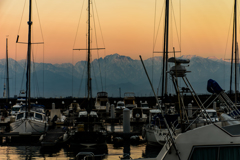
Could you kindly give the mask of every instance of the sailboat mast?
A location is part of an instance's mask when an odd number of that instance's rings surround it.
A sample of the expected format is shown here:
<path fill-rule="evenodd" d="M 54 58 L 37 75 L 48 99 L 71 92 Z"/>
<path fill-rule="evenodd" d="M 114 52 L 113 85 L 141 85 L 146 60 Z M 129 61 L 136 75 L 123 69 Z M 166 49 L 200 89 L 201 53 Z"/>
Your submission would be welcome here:
<path fill-rule="evenodd" d="M 91 68 L 90 64 L 91 56 L 91 48 L 90 44 L 91 46 L 90 33 L 90 29 L 91 31 L 90 24 L 90 3 L 91 5 L 90 0 L 88 0 L 88 50 L 87 48 L 88 52 L 88 63 L 87 61 L 88 65 L 87 63 L 88 67 L 88 103 L 89 101 L 88 105 L 88 107 L 92 107 L 90 106 L 89 105 L 91 105 L 90 102 L 91 97 L 92 99 L 92 93 L 91 89 L 92 91 L 91 84 Z"/>
<path fill-rule="evenodd" d="M 6 62 L 7 74 L 7 78 L 6 76 L 7 84 L 6 82 L 7 86 L 6 91 L 7 91 L 6 96 L 6 101 L 8 104 L 9 94 L 9 74 L 8 61 L 8 38 L 6 38 Z"/>
<path fill-rule="evenodd" d="M 169 25 L 169 0 L 166 0 L 165 5 L 165 19 L 164 36 L 164 42 L 163 59 L 163 71 L 162 88 L 162 100 L 165 93 L 166 95 L 167 93 L 167 73 L 166 73 L 168 62 L 167 64 L 168 54 L 168 41 L 169 29 L 168 31 Z M 165 68 L 166 66 L 166 70 Z"/>
<path fill-rule="evenodd" d="M 27 77 L 26 86 L 26 100 L 28 103 L 28 111 L 30 111 L 30 105 L 31 105 L 30 101 L 30 97 L 31 93 L 30 95 L 31 79 L 31 75 L 30 77 L 31 73 L 31 37 L 32 21 L 32 0 L 29 0 L 29 13 L 28 30 L 28 41 L 27 58 L 27 72 L 26 79 Z"/>
<path fill-rule="evenodd" d="M 166 44 L 165 48 L 165 52 L 166 56 L 165 55 L 166 59 L 166 64 L 165 79 L 165 94 L 167 94 L 167 76 L 168 78 L 166 70 L 167 71 L 168 69 L 168 61 L 167 63 L 168 57 L 168 46 L 169 30 L 169 0 L 166 0 L 166 9 L 165 24 L 165 39 L 166 43 L 164 44 Z"/>
<path fill-rule="evenodd" d="M 234 25 L 236 26 L 234 26 L 235 30 L 234 28 L 235 34 L 235 103 L 237 103 L 237 57 L 238 59 L 237 54 L 237 0 L 235 0 L 234 11 L 234 15 L 235 13 L 234 18 L 234 23 L 235 21 Z"/>

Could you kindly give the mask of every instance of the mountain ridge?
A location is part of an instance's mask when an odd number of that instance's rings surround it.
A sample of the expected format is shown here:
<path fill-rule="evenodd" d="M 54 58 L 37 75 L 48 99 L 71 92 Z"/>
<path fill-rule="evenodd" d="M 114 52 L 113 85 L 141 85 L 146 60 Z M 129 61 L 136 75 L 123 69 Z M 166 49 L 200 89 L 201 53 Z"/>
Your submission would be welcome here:
<path fill-rule="evenodd" d="M 92 69 L 91 73 L 92 81 L 93 95 L 95 96 L 98 91 L 102 91 L 102 88 L 107 91 L 109 95 L 118 96 L 119 94 L 118 90 L 122 87 L 122 93 L 132 91 L 136 93 L 136 95 L 151 95 L 151 89 L 140 60 L 135 60 L 127 56 L 120 55 L 116 53 L 107 56 L 103 58 L 95 59 L 91 62 Z M 32 97 L 37 97 L 41 96 L 48 97 L 65 97 L 69 96 L 78 97 L 84 97 L 86 92 L 86 61 L 78 61 L 75 65 L 68 63 L 57 64 L 45 63 L 35 63 L 32 66 L 32 89 L 38 90 L 33 92 Z M 224 88 L 229 88 L 230 67 L 230 63 L 215 57 L 209 57 L 205 58 L 194 55 L 184 55 L 177 58 L 189 58 L 190 60 L 189 66 L 184 64 L 191 73 L 186 74 L 190 82 L 191 82 L 197 93 L 207 93 L 206 89 L 207 79 L 214 79 Z M 12 59 L 9 59 L 10 87 L 10 92 L 11 98 L 21 90 L 24 89 L 25 79 L 24 71 L 25 64 L 25 60 L 16 61 Z M 144 63 L 155 89 L 159 88 L 160 90 L 161 85 L 159 86 L 161 78 L 162 68 L 162 57 L 160 56 L 146 59 L 145 58 Z M 0 74 L 2 78 L 0 81 L 0 92 L 3 92 L 3 88 L 5 72 L 5 67 L 6 59 L 0 59 Z M 171 79 L 169 79 L 169 93 L 174 94 L 174 90 L 171 84 Z M 169 63 L 169 69 L 173 64 Z M 180 81 L 180 85 L 183 85 L 183 81 Z M 15 64 L 16 66 L 16 73 L 15 70 Z"/>

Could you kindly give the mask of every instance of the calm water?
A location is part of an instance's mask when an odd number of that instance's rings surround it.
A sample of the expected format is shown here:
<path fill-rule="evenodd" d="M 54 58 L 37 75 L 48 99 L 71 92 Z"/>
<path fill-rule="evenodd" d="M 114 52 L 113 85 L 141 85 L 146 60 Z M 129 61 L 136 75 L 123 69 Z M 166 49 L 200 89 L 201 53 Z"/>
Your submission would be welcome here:
<path fill-rule="evenodd" d="M 101 155 L 105 154 L 105 155 L 102 160 L 120 160 L 119 156 L 120 157 L 123 157 L 123 153 L 129 153 L 130 151 L 130 157 L 133 159 L 141 158 L 146 157 L 156 157 L 160 151 L 161 149 L 160 147 L 156 147 L 148 146 L 144 143 L 137 145 L 135 145 L 116 147 L 112 144 L 107 144 L 106 148 L 102 147 L 99 149 L 93 149 L 73 148 L 69 148 L 69 146 L 68 145 L 49 148 L 43 148 L 37 144 L 32 144 L 32 143 L 29 139 L 29 142 L 19 143 L 6 142 L 4 138 L 3 140 L 3 144 L 0 148 L 0 160 L 16 160 L 20 159 L 29 160 L 40 159 L 49 160 L 53 159 L 56 160 L 64 160 L 75 159 L 76 155 L 80 152 L 92 152 L 96 155 Z M 122 125 L 117 125 L 113 126 L 106 126 L 107 130 L 109 131 L 113 131 L 122 132 L 123 130 Z M 102 151 L 101 148 L 105 148 Z M 133 132 L 133 130 L 135 129 L 131 128 Z"/>
<path fill-rule="evenodd" d="M 20 144 L 17 146 L 1 146 L 0 149 L 0 159 L 3 160 L 10 160 L 23 159 L 27 160 L 34 159 L 45 159 L 49 160 L 54 159 L 54 160 L 69 159 L 75 159 L 76 154 L 81 151 L 90 151 L 90 150 L 78 149 L 75 148 L 74 150 L 68 148 L 67 146 L 63 147 L 56 147 L 48 149 L 44 149 L 39 146 L 19 146 Z M 130 157 L 134 159 L 136 158 L 149 157 L 156 157 L 160 150 L 160 148 L 153 147 L 149 146 L 146 146 L 146 144 L 141 144 L 134 146 L 130 145 Z M 107 144 L 108 151 L 107 155 L 102 159 L 107 160 L 119 160 L 123 155 L 123 153 L 124 147 L 120 147 L 116 148 L 111 144 Z M 91 150 L 95 155 L 100 154 L 104 154 L 100 152 L 102 151 Z"/>

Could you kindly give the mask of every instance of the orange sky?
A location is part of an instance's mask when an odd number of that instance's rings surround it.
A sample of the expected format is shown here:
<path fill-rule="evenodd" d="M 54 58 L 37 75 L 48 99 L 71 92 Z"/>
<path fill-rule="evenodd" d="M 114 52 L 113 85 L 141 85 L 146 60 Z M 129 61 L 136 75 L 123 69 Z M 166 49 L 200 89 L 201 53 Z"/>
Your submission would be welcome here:
<path fill-rule="evenodd" d="M 153 43 L 154 21 L 155 0 L 95 0 L 103 34 L 106 50 L 99 52 L 100 57 L 115 53 L 132 57 L 134 59 L 139 59 L 140 53 L 144 59 L 152 57 Z M 230 58 L 231 41 L 231 37 L 228 38 L 229 27 L 232 23 L 230 19 L 233 11 L 233 0 L 181 0 L 182 19 L 181 20 L 182 50 L 181 55 L 196 55 L 204 57 L 215 56 L 218 58 Z M 86 55 L 84 51 L 72 51 L 77 28 L 78 21 L 83 2 L 83 0 L 36 0 L 40 17 L 44 40 L 44 61 L 50 63 L 72 63 L 72 52 L 74 57 L 73 64 L 80 60 L 85 60 Z M 20 24 L 21 17 L 25 0 L 0 0 L 0 59 L 5 58 L 5 40 L 7 34 L 9 39 L 9 57 L 13 58 L 19 60 L 26 58 L 26 45 L 18 44 L 15 43 L 17 34 L 21 35 L 19 41 L 25 42 L 27 39 L 28 0 L 25 8 L 21 25 Z M 85 3 L 76 42 L 75 48 L 85 48 L 86 14 L 86 0 Z M 33 0 L 33 41 L 38 42 L 42 41 L 36 8 L 35 0 Z M 39 62 L 43 62 L 43 45 L 34 45 L 34 53 L 35 61 Z M 173 26 L 170 35 L 172 37 L 169 48 L 176 47 L 177 51 L 179 45 L 176 40 L 175 26 Z M 177 26 L 179 31 L 179 4 L 180 0 L 175 0 L 173 5 Z M 162 50 L 163 26 L 161 25 L 156 46 L 156 50 Z M 158 21 L 162 11 L 163 0 L 157 0 L 157 21 Z M 98 28 L 98 39 L 99 47 L 103 47 L 99 30 Z M 228 48 L 225 56 L 227 39 L 228 39 Z M 97 58 L 97 55 L 94 51 L 93 58 Z M 232 31 L 232 26 L 230 29 L 230 36 Z M 18 33 L 19 25 L 21 31 Z M 171 20 L 171 24 L 176 23 Z"/>

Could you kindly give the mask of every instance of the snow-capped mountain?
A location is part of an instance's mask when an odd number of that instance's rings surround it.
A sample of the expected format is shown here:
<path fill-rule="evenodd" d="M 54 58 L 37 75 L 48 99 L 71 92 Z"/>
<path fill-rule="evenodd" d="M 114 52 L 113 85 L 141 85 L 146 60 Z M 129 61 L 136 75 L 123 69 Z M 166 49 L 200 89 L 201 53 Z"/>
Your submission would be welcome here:
<path fill-rule="evenodd" d="M 119 88 L 121 88 L 122 93 L 131 91 L 136 93 L 137 96 L 153 95 L 148 81 L 140 60 L 134 60 L 130 57 L 117 54 L 113 54 L 105 57 L 93 60 L 91 66 L 93 96 L 96 96 L 96 92 L 106 90 L 110 96 L 119 96 Z M 68 96 L 81 97 L 85 96 L 86 90 L 86 61 L 79 61 L 74 65 L 67 63 L 61 64 L 39 63 L 35 63 L 32 66 L 32 96 L 57 97 L 61 96 L 64 97 Z M 215 79 L 225 90 L 229 90 L 230 72 L 230 63 L 215 57 L 204 58 L 193 55 L 184 55 L 178 58 L 186 59 L 190 59 L 189 66 L 185 65 L 191 73 L 186 74 L 190 82 L 191 82 L 197 93 L 207 93 L 206 87 L 208 79 Z M 20 90 L 25 88 L 25 60 L 17 61 L 9 58 L 10 86 L 10 95 L 12 96 L 19 93 Z M 162 57 L 155 57 L 144 60 L 144 62 L 155 89 L 161 89 L 161 85 L 162 63 Z M 1 77 L 0 84 L 0 92 L 3 92 L 5 72 L 5 59 L 0 59 L 0 73 Z M 174 94 L 173 86 L 171 84 L 171 79 L 169 78 L 169 83 L 168 92 Z M 184 86 L 183 81 L 179 81 L 179 86 Z M 168 70 L 173 64 L 169 63 Z"/>

